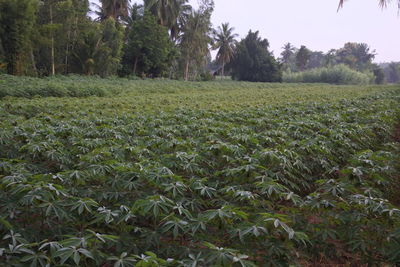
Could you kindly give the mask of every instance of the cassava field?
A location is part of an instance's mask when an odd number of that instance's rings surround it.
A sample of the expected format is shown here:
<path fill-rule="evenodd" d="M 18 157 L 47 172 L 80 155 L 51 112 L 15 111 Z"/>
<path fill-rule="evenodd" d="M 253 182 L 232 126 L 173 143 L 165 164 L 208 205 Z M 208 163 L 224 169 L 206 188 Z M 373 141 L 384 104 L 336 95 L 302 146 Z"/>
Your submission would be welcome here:
<path fill-rule="evenodd" d="M 85 78 L 77 76 L 41 79 L 0 76 L 0 266 L 295 266 L 395 266 L 400 263 L 400 148 L 399 144 L 400 86 L 337 86 L 321 84 L 277 84 L 222 81 L 196 83 L 161 80 L 140 80 Z"/>

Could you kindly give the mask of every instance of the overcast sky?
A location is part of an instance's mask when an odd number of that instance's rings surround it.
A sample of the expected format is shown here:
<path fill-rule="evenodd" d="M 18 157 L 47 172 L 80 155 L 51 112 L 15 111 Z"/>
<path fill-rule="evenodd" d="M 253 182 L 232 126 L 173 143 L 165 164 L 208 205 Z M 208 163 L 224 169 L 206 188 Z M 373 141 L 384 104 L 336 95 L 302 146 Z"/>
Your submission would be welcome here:
<path fill-rule="evenodd" d="M 343 9 L 337 12 L 338 0 L 215 0 L 215 9 L 212 19 L 214 28 L 224 22 L 229 22 L 242 39 L 249 30 L 259 30 L 262 37 L 268 39 L 275 55 L 279 56 L 282 47 L 285 43 L 289 42 L 296 46 L 305 45 L 311 49 L 326 52 L 333 48 L 341 48 L 345 42 L 363 42 L 369 44 L 371 48 L 376 50 L 377 55 L 375 59 L 376 62 L 393 61 L 400 61 L 400 17 L 397 10 L 396 1 L 392 1 L 388 8 L 383 10 L 378 7 L 378 0 L 348 0 Z M 190 0 L 191 4 L 196 8 L 198 0 Z M 142 3 L 141 0 L 132 1 Z"/>

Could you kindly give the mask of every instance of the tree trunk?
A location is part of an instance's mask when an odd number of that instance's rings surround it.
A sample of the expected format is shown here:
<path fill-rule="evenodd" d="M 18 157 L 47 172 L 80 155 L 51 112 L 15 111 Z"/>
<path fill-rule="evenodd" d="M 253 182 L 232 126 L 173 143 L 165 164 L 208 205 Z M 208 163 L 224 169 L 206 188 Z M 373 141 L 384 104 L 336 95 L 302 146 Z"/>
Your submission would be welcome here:
<path fill-rule="evenodd" d="M 185 69 L 185 73 L 184 77 L 185 81 L 188 81 L 189 77 L 189 61 L 187 58 L 186 63 Z"/>
<path fill-rule="evenodd" d="M 138 58 L 140 57 L 136 56 L 135 59 L 133 71 L 134 74 L 136 75 L 138 60 Z"/>
<path fill-rule="evenodd" d="M 7 74 L 12 75 L 16 75 L 16 64 L 17 58 L 16 54 L 12 54 L 11 57 L 9 54 L 7 58 L 8 59 L 7 62 Z"/>
<path fill-rule="evenodd" d="M 35 74 L 35 76 L 38 76 L 38 72 L 36 66 L 34 55 L 32 47 L 31 46 L 30 52 L 32 67 L 33 70 Z"/>
<path fill-rule="evenodd" d="M 77 37 L 78 23 L 78 17 L 77 14 L 74 20 L 74 24 L 73 31 L 74 29 L 73 35 L 73 39 L 71 49 L 73 51 L 75 47 L 75 45 L 77 41 Z"/>
<path fill-rule="evenodd" d="M 52 28 L 51 39 L 51 73 L 54 77 L 55 73 L 55 63 L 54 56 L 55 58 L 54 43 L 54 35 L 53 30 Z M 50 4 L 50 24 L 53 25 L 53 14 L 51 2 Z"/>
<path fill-rule="evenodd" d="M 68 68 L 69 61 L 68 60 L 69 52 L 69 48 L 71 35 L 71 31 L 70 27 L 68 27 L 67 40 L 65 56 L 65 61 L 64 74 L 68 74 L 69 69 Z"/>
<path fill-rule="evenodd" d="M 224 69 L 225 63 L 223 60 L 222 66 L 221 75 L 221 79 L 224 79 Z"/>
<path fill-rule="evenodd" d="M 11 56 L 9 61 L 7 65 L 7 72 L 8 74 L 17 76 L 21 75 L 21 55 L 17 53 Z"/>

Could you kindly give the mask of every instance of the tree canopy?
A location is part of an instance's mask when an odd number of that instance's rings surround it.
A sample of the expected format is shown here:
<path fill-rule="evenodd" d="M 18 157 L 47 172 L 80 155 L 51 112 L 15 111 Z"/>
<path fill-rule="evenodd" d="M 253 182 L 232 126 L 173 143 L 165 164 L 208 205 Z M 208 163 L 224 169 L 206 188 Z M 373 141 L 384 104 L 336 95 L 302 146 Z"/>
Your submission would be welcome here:
<path fill-rule="evenodd" d="M 229 63 L 232 59 L 234 55 L 235 51 L 236 40 L 235 39 L 238 35 L 234 33 L 233 34 L 234 28 L 230 27 L 228 23 L 223 23 L 222 25 L 218 27 L 218 29 L 215 34 L 215 42 L 213 46 L 213 48 L 218 50 L 216 59 L 218 63 L 222 65 L 222 78 L 224 75 L 225 65 Z"/>
<path fill-rule="evenodd" d="M 259 35 L 258 31 L 254 32 L 250 31 L 246 37 L 247 38 L 242 39 L 238 45 L 236 54 L 232 63 L 232 77 L 238 80 L 258 82 L 280 82 L 282 78 L 281 69 L 279 64 L 269 50 L 269 43 L 267 39 L 262 39 Z"/>
<path fill-rule="evenodd" d="M 31 0 L 0 0 L 0 24 L 1 42 L 7 63 L 7 70 L 9 74 L 19 75 L 23 74 L 24 70 L 23 62 L 27 60 L 26 48 L 31 44 L 31 40 L 30 40 L 32 28 L 35 22 L 35 13 L 37 12 L 38 2 Z"/>
<path fill-rule="evenodd" d="M 147 73 L 149 76 L 156 77 L 161 76 L 167 72 L 172 61 L 176 55 L 174 46 L 168 35 L 167 28 L 157 23 L 157 19 L 150 12 L 146 12 L 143 16 L 136 20 L 130 28 L 127 37 L 127 42 L 124 60 L 125 70 L 124 68 L 125 73 L 132 73 L 136 75 Z"/>

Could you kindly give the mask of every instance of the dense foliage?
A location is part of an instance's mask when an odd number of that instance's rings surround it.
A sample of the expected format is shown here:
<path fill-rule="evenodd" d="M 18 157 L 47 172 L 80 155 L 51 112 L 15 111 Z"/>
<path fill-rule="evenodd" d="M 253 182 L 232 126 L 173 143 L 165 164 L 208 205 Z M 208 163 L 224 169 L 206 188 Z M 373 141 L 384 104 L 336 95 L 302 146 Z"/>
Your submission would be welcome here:
<path fill-rule="evenodd" d="M 133 81 L 103 80 L 118 87 L 131 84 L 117 96 L 97 98 L 3 98 L 0 102 L 0 260 L 3 264 L 70 266 L 252 266 L 284 266 L 316 263 L 323 264 L 383 265 L 400 263 L 400 216 L 398 191 L 399 145 L 392 136 L 399 119 L 400 87 L 297 86 L 262 84 L 225 82 L 215 83 L 183 83 L 167 81 Z M 97 79 L 86 79 L 95 83 Z"/>
<path fill-rule="evenodd" d="M 392 62 L 390 63 L 384 63 L 380 65 L 383 69 L 385 74 L 385 78 L 388 83 L 400 83 L 400 62 Z"/>
<path fill-rule="evenodd" d="M 371 62 L 377 53 L 364 43 L 347 42 L 342 48 L 331 50 L 327 52 L 313 51 L 304 46 L 297 48 L 288 43 L 284 45 L 279 64 L 275 60 L 272 52 L 268 51 L 268 42 L 252 32 L 238 44 L 233 28 L 226 23 L 215 29 L 211 22 L 211 18 L 214 8 L 214 0 L 200 0 L 197 9 L 193 8 L 187 0 L 145 0 L 142 4 L 132 3 L 128 0 L 104 0 L 93 2 L 86 0 L 0 0 L 0 73 L 41 77 L 62 74 L 74 74 L 97 75 L 104 77 L 118 75 L 122 77 L 136 76 L 143 77 L 166 77 L 174 79 L 197 80 L 211 80 L 217 75 L 225 76 L 225 72 L 234 78 L 240 80 L 277 82 L 281 81 L 281 70 L 289 72 L 298 72 L 341 64 L 345 64 L 354 70 L 368 74 L 373 73 L 377 84 L 386 82 L 397 83 L 399 70 L 390 65 L 383 71 Z M 211 50 L 218 50 L 214 61 L 212 63 Z M 384 81 L 382 74 L 387 77 Z"/>
<path fill-rule="evenodd" d="M 216 57 L 216 63 L 221 64 L 221 75 L 224 79 L 225 69 L 225 65 L 230 63 L 230 62 L 234 56 L 237 42 L 235 39 L 238 35 L 233 33 L 234 29 L 229 26 L 229 23 L 224 23 L 218 27 L 217 31 L 215 31 L 215 42 L 212 46 L 218 50 Z"/>
<path fill-rule="evenodd" d="M 337 90 L 343 95 L 353 94 L 363 95 L 380 89 L 376 87 L 366 87 L 361 90 L 354 90 L 359 88 L 354 86 L 351 90 L 343 90 L 339 87 L 328 85 L 316 85 L 261 83 L 255 84 L 250 82 L 222 81 L 217 81 L 204 83 L 194 82 L 183 83 L 178 81 L 159 79 L 155 80 L 131 78 L 127 79 L 112 77 L 106 79 L 94 76 L 89 77 L 76 75 L 48 77 L 44 78 L 18 77 L 10 75 L 0 75 L 0 98 L 9 96 L 14 97 L 35 98 L 42 97 L 86 97 L 90 96 L 107 97 L 115 97 L 112 102 L 117 107 L 126 104 L 126 98 L 134 97 L 135 101 L 134 105 L 141 109 L 153 109 L 157 107 L 163 108 L 167 106 L 176 107 L 181 103 L 189 102 L 199 107 L 207 107 L 214 106 L 219 109 L 223 109 L 231 107 L 245 107 L 250 104 L 264 105 L 270 103 L 269 93 L 273 93 L 275 102 L 297 101 L 300 96 L 296 93 L 301 89 L 307 88 L 308 92 L 315 99 L 322 100 L 326 98 L 335 99 Z M 91 104 L 96 105 L 103 105 L 111 100 L 106 99 L 98 99 Z M 69 98 L 64 100 L 47 98 L 47 102 L 55 101 L 57 102 L 64 101 L 68 104 Z M 242 98 L 242 94 L 248 97 L 237 103 L 236 99 Z M 35 103 L 36 108 L 41 108 L 43 103 Z M 154 97 L 154 93 L 158 93 L 164 97 Z M 250 90 L 252 95 L 246 94 Z"/>
<path fill-rule="evenodd" d="M 268 49 L 269 47 L 269 43 L 267 39 L 262 39 L 259 35 L 259 31 L 255 32 L 249 31 L 248 35 L 242 40 L 238 44 L 236 53 L 231 63 L 232 69 L 232 77 L 237 80 L 259 82 L 280 82 L 282 79 L 282 74 L 279 65 L 272 54 Z"/>
<path fill-rule="evenodd" d="M 288 43 L 284 45 L 280 60 L 283 64 L 284 70 L 289 70 L 293 72 L 323 67 L 326 67 L 343 64 L 359 72 L 372 71 L 373 67 L 372 61 L 376 55 L 375 51 L 371 51 L 370 47 L 364 43 L 357 43 L 347 42 L 342 48 L 336 49 L 332 49 L 326 53 L 319 51 L 313 51 L 302 45 L 299 49 Z"/>
<path fill-rule="evenodd" d="M 320 83 L 343 84 L 349 84 L 347 85 L 356 84 L 369 84 L 375 82 L 375 77 L 373 73 L 368 74 L 362 73 L 354 70 L 350 68 L 345 65 L 336 65 L 332 67 L 325 67 L 307 70 L 302 72 L 283 72 L 283 82 L 300 83 L 304 82 L 307 83 Z"/>
<path fill-rule="evenodd" d="M 144 6 L 136 4 L 131 6 L 128 0 L 103 0 L 90 6 L 88 0 L 0 0 L 0 72 L 14 75 L 45 76 L 75 73 L 73 74 L 99 75 L 103 77 L 117 75 L 128 76 L 133 74 L 148 77 L 171 77 L 195 80 L 202 74 L 208 73 L 206 67 L 210 60 L 210 46 L 212 42 L 211 16 L 215 3 L 211 0 L 203 0 L 196 11 L 183 0 L 168 1 L 160 0 L 145 1 Z M 96 8 L 91 10 L 91 6 Z"/>
<path fill-rule="evenodd" d="M 309 61 L 311 56 L 311 52 L 305 45 L 301 46 L 299 50 L 297 51 L 295 59 L 296 66 L 297 66 L 299 70 L 304 71 Z"/>
<path fill-rule="evenodd" d="M 206 64 L 210 61 L 210 56 L 209 45 L 213 40 L 211 35 L 212 31 L 211 17 L 214 7 L 213 0 L 203 0 L 204 5 L 197 11 L 190 12 L 185 18 L 185 22 L 182 28 L 182 33 L 179 38 L 179 45 L 181 53 L 181 67 L 183 70 L 183 78 L 187 80 L 191 79 L 195 79 L 204 72 Z"/>
<path fill-rule="evenodd" d="M 386 71 L 384 67 L 371 63 L 377 53 L 364 43 L 357 43 L 347 42 L 342 48 L 330 50 L 326 53 L 319 51 L 313 51 L 304 46 L 297 48 L 288 43 L 284 45 L 280 60 L 284 74 L 285 79 L 296 82 L 306 82 L 307 79 L 313 82 L 327 82 L 335 84 L 363 84 L 371 82 L 378 84 L 384 84 L 386 75 L 386 81 L 393 83 L 389 77 L 390 72 L 388 67 Z M 368 80 L 366 76 L 375 76 Z M 343 67 L 344 64 L 347 68 Z"/>
<path fill-rule="evenodd" d="M 0 0 L 0 32 L 1 38 L 0 38 L 2 49 L 4 54 L 5 62 L 8 62 L 7 66 L 7 70 L 9 74 L 19 75 L 23 73 L 23 63 L 25 55 L 24 52 L 26 48 L 30 46 L 30 37 L 36 10 L 37 10 L 37 1 L 27 0 Z"/>
<path fill-rule="evenodd" d="M 166 28 L 158 24 L 155 17 L 148 13 L 147 13 L 137 18 L 128 29 L 127 40 L 127 44 L 125 49 L 123 74 L 133 74 L 139 76 L 142 74 L 147 74 L 152 77 L 166 76 L 168 72 L 172 62 L 176 56 L 176 52 L 173 43 L 170 39 Z"/>

